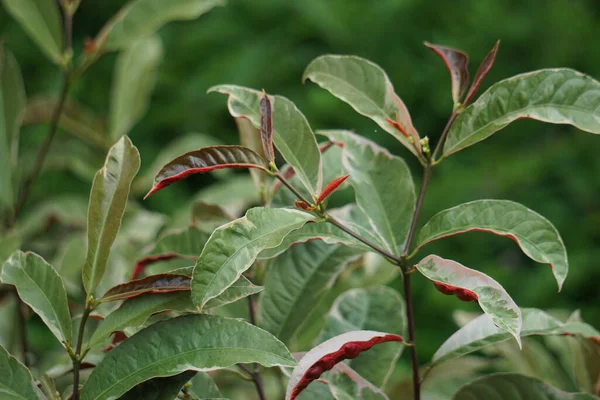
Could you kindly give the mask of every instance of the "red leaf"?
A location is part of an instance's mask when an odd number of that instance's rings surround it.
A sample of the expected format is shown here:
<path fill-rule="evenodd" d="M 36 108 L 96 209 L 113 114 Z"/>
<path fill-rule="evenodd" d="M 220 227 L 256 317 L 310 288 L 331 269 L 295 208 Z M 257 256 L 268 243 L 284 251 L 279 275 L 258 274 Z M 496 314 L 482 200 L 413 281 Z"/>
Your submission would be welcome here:
<path fill-rule="evenodd" d="M 160 254 L 147 256 L 137 261 L 134 270 L 132 277 L 132 281 L 133 280 L 137 279 L 142 273 L 147 266 L 160 261 L 163 261 L 181 257 L 181 255 L 174 253 L 166 253 L 164 254 Z"/>
<path fill-rule="evenodd" d="M 449 295 L 454 295 L 461 300 L 467 302 L 474 301 L 478 301 L 478 295 L 474 292 L 470 290 L 451 285 L 436 281 L 432 281 L 437 290 L 444 294 Z"/>
<path fill-rule="evenodd" d="M 160 190 L 193 174 L 210 172 L 217 169 L 234 168 L 258 168 L 267 171 L 269 168 L 267 162 L 259 155 L 251 149 L 241 146 L 210 146 L 183 154 L 165 165 L 156 175 L 154 181 L 154 186 L 144 198 L 148 197 L 152 194 Z"/>
<path fill-rule="evenodd" d="M 474 78 L 470 88 L 463 104 L 466 105 L 472 100 L 481 84 L 493 65 L 495 60 L 496 55 L 499 47 L 500 41 L 498 40 L 492 49 L 487 55 L 482 62 Z"/>
<path fill-rule="evenodd" d="M 113 349 L 114 347 L 128 338 L 124 332 L 122 331 L 118 331 L 114 332 L 113 338 L 110 345 L 101 351 L 103 352 L 107 352 Z"/>
<path fill-rule="evenodd" d="M 309 205 L 306 202 L 302 201 L 295 201 L 295 205 L 296 207 L 307 211 L 311 211 L 311 209 Z"/>
<path fill-rule="evenodd" d="M 307 353 L 300 361 L 298 367 L 295 368 L 289 381 L 286 393 L 286 400 L 293 400 L 312 382 L 316 380 L 325 372 L 329 371 L 337 364 L 346 359 L 352 359 L 358 356 L 361 352 L 365 351 L 378 344 L 391 341 L 402 342 L 404 341 L 402 337 L 396 335 L 372 331 L 351 331 L 335 337 L 324 342 Z"/>
<path fill-rule="evenodd" d="M 346 175 L 341 177 L 336 178 L 328 184 L 327 185 L 323 190 L 319 196 L 317 200 L 316 205 L 318 205 L 322 202 L 334 191 L 350 176 Z"/>
<path fill-rule="evenodd" d="M 395 121 L 390 118 L 386 117 L 385 120 L 393 127 L 399 131 L 406 137 L 407 137 L 408 139 L 409 135 L 399 122 Z"/>
<path fill-rule="evenodd" d="M 444 46 L 436 45 L 425 42 L 425 45 L 436 53 L 443 61 L 450 72 L 452 84 L 452 94 L 454 102 L 459 103 L 466 90 L 469 82 L 468 63 L 468 57 L 466 53 L 456 49 Z"/>
<path fill-rule="evenodd" d="M 140 279 L 127 282 L 116 286 L 108 290 L 100 300 L 100 302 L 105 302 L 122 300 L 139 296 L 148 293 L 165 293 L 190 290 L 191 277 L 185 275 L 175 274 L 156 274 Z"/>
<path fill-rule="evenodd" d="M 272 105 L 268 95 L 264 93 L 260 103 L 261 129 L 260 127 L 261 139 L 264 153 L 268 160 L 272 162 L 275 159 L 273 145 L 273 128 Z"/>

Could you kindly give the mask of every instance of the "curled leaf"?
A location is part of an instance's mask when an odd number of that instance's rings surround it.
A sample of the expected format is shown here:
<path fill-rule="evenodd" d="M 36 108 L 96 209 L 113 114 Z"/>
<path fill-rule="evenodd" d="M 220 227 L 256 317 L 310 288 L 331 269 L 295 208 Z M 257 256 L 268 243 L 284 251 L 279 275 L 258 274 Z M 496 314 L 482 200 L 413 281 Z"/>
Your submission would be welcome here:
<path fill-rule="evenodd" d="M 425 45 L 432 50 L 443 60 L 451 75 L 452 89 L 452 96 L 455 105 L 459 103 L 467 88 L 469 82 L 468 63 L 468 58 L 467 54 L 459 50 L 453 48 L 432 44 L 425 41 Z"/>
<path fill-rule="evenodd" d="M 335 179 L 329 183 L 328 183 L 319 196 L 317 200 L 316 205 L 318 205 L 321 203 L 334 191 L 349 177 L 349 173 L 348 175 L 343 176 Z"/>
<path fill-rule="evenodd" d="M 267 158 L 269 162 L 273 162 L 275 158 L 273 146 L 273 125 L 272 106 L 271 102 L 265 92 L 260 102 L 260 120 L 261 124 L 260 129 L 261 139 L 264 153 Z"/>
<path fill-rule="evenodd" d="M 499 47 L 500 41 L 498 40 L 490 52 L 486 56 L 480 65 L 479 69 L 476 73 L 470 88 L 464 102 L 465 106 L 472 100 L 483 80 L 489 72 L 492 67 L 494 63 L 497 52 Z"/>
<path fill-rule="evenodd" d="M 139 296 L 143 294 L 152 293 L 164 293 L 180 291 L 186 291 L 190 290 L 190 283 L 191 279 L 189 276 L 178 274 L 158 274 L 124 283 L 116 286 L 108 290 L 100 300 L 102 302 L 107 302 L 127 299 Z"/>
<path fill-rule="evenodd" d="M 137 261 L 133 272 L 132 279 L 137 279 L 143 272 L 147 266 L 157 262 L 169 260 L 181 257 L 178 253 L 167 253 L 165 254 L 159 254 L 147 256 Z"/>

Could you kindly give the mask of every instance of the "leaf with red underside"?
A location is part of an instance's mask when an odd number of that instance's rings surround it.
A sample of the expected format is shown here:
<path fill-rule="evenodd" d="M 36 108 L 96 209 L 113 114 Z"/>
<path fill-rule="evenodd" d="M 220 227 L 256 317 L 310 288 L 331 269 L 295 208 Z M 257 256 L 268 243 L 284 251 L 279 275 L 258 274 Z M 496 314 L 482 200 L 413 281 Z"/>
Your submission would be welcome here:
<path fill-rule="evenodd" d="M 455 105 L 459 103 L 465 92 L 469 83 L 468 62 L 468 58 L 467 54 L 459 50 L 452 48 L 433 44 L 426 42 L 424 44 L 433 51 L 443 60 L 451 75 L 452 87 L 452 97 Z"/>
<path fill-rule="evenodd" d="M 324 189 L 319 196 L 317 200 L 316 205 L 318 205 L 321 203 L 334 191 L 349 177 L 349 175 L 345 175 L 337 178 L 330 182 Z"/>
<path fill-rule="evenodd" d="M 210 172 L 217 169 L 234 168 L 256 168 L 268 171 L 268 164 L 263 158 L 251 149 L 241 146 L 210 146 L 183 154 L 165 165 L 157 174 L 154 179 L 154 185 L 145 198 L 158 191 L 193 174 Z"/>
<path fill-rule="evenodd" d="M 405 342 L 400 336 L 381 332 L 371 331 L 351 331 L 335 337 L 322 343 L 310 351 L 300 360 L 299 364 L 294 370 L 288 384 L 286 392 L 285 400 L 294 400 L 309 384 L 317 379 L 324 373 L 332 369 L 335 365 L 344 360 L 356 358 L 361 352 L 366 351 L 378 344 L 392 341 L 401 342 Z"/>
<path fill-rule="evenodd" d="M 476 73 L 470 88 L 464 102 L 464 105 L 467 105 L 473 98 L 484 79 L 491 69 L 494 63 L 497 52 L 499 47 L 500 41 L 498 40 L 492 49 L 487 55 L 482 62 L 477 72 Z"/>
<path fill-rule="evenodd" d="M 266 93 L 263 93 L 263 96 L 260 102 L 260 124 L 261 122 L 260 131 L 262 144 L 264 153 L 268 161 L 273 162 L 275 158 L 273 146 L 273 126 L 272 105 Z"/>
<path fill-rule="evenodd" d="M 139 296 L 148 293 L 165 293 L 190 290 L 191 277 L 179 274 L 160 274 L 149 276 L 141 279 L 135 280 L 118 285 L 108 290 L 100 300 L 102 302 L 107 302 L 127 299 Z"/>
<path fill-rule="evenodd" d="M 167 253 L 165 254 L 158 254 L 144 257 L 136 262 L 136 263 L 132 277 L 133 280 L 137 279 L 143 272 L 147 266 L 157 262 L 169 260 L 181 257 L 179 254 L 173 253 Z"/>
<path fill-rule="evenodd" d="M 427 278 L 434 282 L 438 290 L 445 294 L 455 295 L 464 301 L 477 301 L 482 309 L 492 320 L 496 326 L 514 336 L 520 346 L 520 335 L 522 324 L 522 318 L 520 309 L 500 284 L 487 275 L 475 270 L 468 268 L 457 262 L 445 259 L 435 255 L 429 255 L 416 265 L 417 270 Z"/>

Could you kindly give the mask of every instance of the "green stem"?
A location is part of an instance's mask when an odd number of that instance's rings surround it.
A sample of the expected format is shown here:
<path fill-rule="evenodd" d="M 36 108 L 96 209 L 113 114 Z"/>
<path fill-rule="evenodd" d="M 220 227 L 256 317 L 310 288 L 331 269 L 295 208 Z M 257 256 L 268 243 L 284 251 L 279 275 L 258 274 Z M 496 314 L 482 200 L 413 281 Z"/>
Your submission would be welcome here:
<path fill-rule="evenodd" d="M 85 330 L 86 323 L 90 314 L 93 309 L 93 302 L 88 300 L 80 322 L 76 348 L 75 352 L 72 356 L 73 374 L 73 391 L 72 400 L 79 400 L 79 386 L 80 370 L 81 362 L 83 359 L 82 352 L 83 338 Z"/>
<path fill-rule="evenodd" d="M 254 369 L 252 370 L 248 369 L 242 365 L 239 365 L 240 368 L 249 373 L 256 388 L 256 390 L 260 400 L 266 400 L 266 396 L 264 390 L 264 386 L 260 369 L 260 367 L 258 364 L 254 364 Z M 256 315 L 256 307 L 253 295 L 251 295 L 247 297 L 248 299 L 248 307 L 250 319 L 251 324 L 257 326 Z"/>

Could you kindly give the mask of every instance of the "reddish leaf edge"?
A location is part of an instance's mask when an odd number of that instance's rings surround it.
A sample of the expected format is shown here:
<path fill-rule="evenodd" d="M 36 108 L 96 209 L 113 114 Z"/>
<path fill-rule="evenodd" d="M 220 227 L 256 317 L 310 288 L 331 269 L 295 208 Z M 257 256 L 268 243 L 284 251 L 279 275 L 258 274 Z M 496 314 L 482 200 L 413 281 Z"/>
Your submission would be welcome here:
<path fill-rule="evenodd" d="M 189 257 L 185 256 L 172 252 L 170 253 L 165 253 L 152 255 L 144 257 L 138 260 L 135 265 L 131 280 L 137 280 L 144 271 L 146 267 L 157 262 L 170 260 L 176 258 L 188 258 L 195 261 L 195 257 Z"/>
<path fill-rule="evenodd" d="M 446 295 L 452 295 L 456 296 L 460 300 L 466 302 L 478 302 L 478 295 L 473 291 L 456 286 L 450 285 L 442 282 L 431 280 L 437 290 L 442 293 Z"/>
<path fill-rule="evenodd" d="M 497 40 L 494 46 L 490 52 L 486 56 L 481 63 L 474 77 L 463 104 L 464 106 L 468 105 L 475 95 L 484 79 L 487 75 L 491 69 L 495 61 L 496 56 L 500 45 L 500 40 Z"/>
<path fill-rule="evenodd" d="M 463 82 L 459 82 L 459 90 L 458 94 L 459 98 L 455 100 L 459 101 L 465 93 L 467 89 L 469 77 L 468 68 L 469 57 L 466 53 L 458 49 L 442 45 L 438 45 L 427 42 L 424 42 L 424 45 L 430 49 L 441 58 L 449 72 L 451 77 L 452 85 L 454 87 L 454 70 L 460 75 L 463 80 Z M 455 68 L 451 63 L 447 56 L 441 51 L 444 50 L 455 53 L 463 57 L 464 57 L 464 68 Z M 462 83 L 462 87 L 460 84 Z"/>
<path fill-rule="evenodd" d="M 98 301 L 102 303 L 133 298 L 144 294 L 153 293 L 165 293 L 186 291 L 190 290 L 191 277 L 180 274 L 160 274 L 156 275 L 153 275 L 139 279 L 126 282 L 115 286 L 107 291 Z M 163 285 L 155 287 L 151 286 L 152 282 L 163 279 L 167 280 L 169 279 L 182 281 L 180 285 L 176 286 Z M 126 288 L 132 286 L 137 287 L 136 289 L 129 290 Z M 148 286 L 143 285 L 148 284 Z"/>
<path fill-rule="evenodd" d="M 273 111 L 271 102 L 267 94 L 263 89 L 263 96 L 260 102 L 260 131 L 262 144 L 264 153 L 269 162 L 274 162 L 275 158 L 273 143 L 273 120 L 272 111 Z"/>
<path fill-rule="evenodd" d="M 323 190 L 319 196 L 315 204 L 317 206 L 321 203 L 333 192 L 350 176 L 349 175 L 347 175 L 336 178 L 329 183 L 327 185 Z"/>

